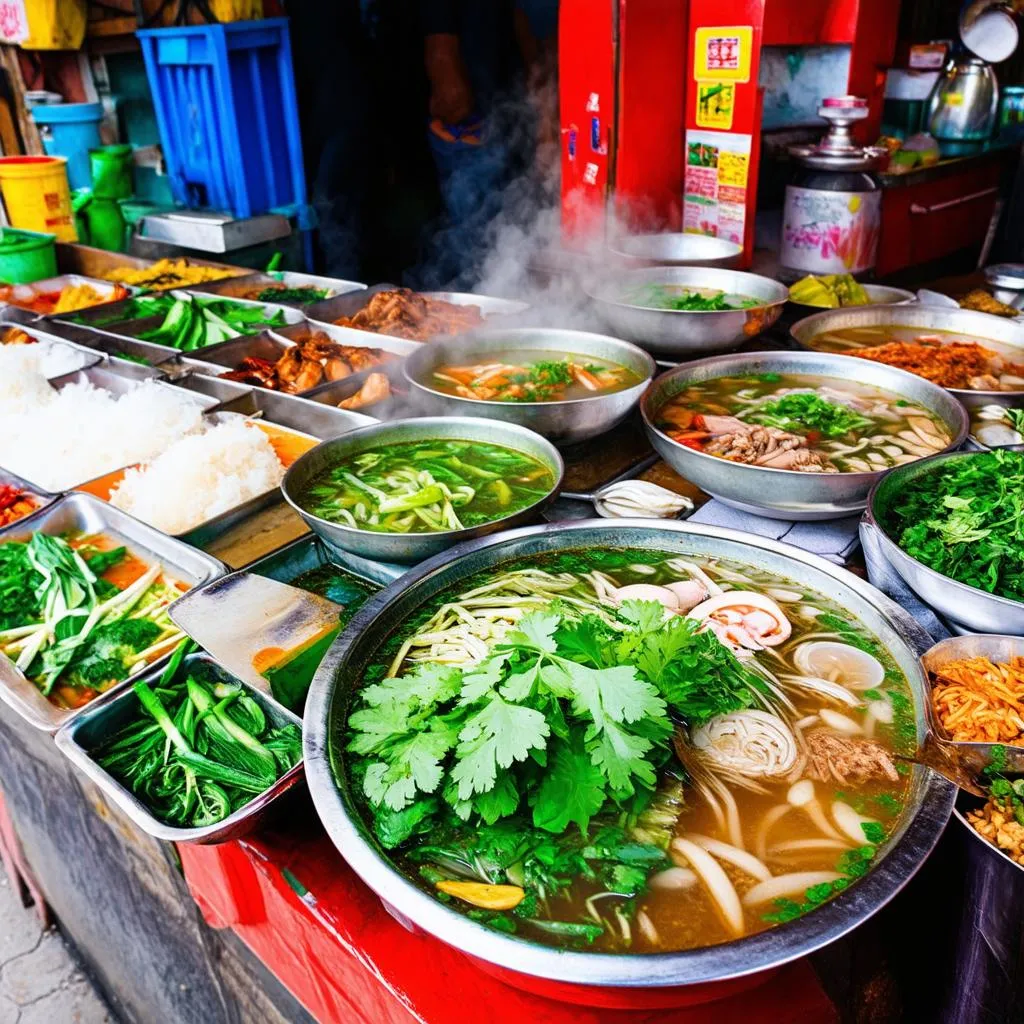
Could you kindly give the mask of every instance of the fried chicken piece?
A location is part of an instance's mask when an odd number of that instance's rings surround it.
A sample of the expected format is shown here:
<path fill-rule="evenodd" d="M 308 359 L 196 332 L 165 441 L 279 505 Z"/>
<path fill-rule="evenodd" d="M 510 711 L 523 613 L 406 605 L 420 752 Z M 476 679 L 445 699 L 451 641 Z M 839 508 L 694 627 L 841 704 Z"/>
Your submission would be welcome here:
<path fill-rule="evenodd" d="M 277 373 L 273 362 L 255 357 L 244 357 L 236 368 L 227 372 L 220 374 L 221 378 L 247 384 L 270 388 L 277 388 Z"/>
<path fill-rule="evenodd" d="M 302 363 L 299 373 L 291 383 L 297 392 L 302 392 L 311 389 L 325 380 L 324 366 L 316 360 L 306 359 Z"/>
<path fill-rule="evenodd" d="M 324 365 L 324 370 L 325 376 L 328 381 L 333 381 L 340 380 L 352 375 L 353 369 L 352 365 L 339 355 L 332 355 L 325 360 Z"/>
<path fill-rule="evenodd" d="M 817 730 L 804 736 L 808 760 L 807 777 L 820 782 L 837 782 L 844 785 L 852 783 L 859 784 L 873 780 L 899 781 L 899 775 L 889 753 L 885 747 L 875 741 L 844 736 L 823 730 Z"/>
<path fill-rule="evenodd" d="M 374 372 L 370 374 L 356 393 L 338 403 L 339 408 L 351 410 L 357 410 L 390 397 L 391 393 L 390 383 L 386 374 Z"/>

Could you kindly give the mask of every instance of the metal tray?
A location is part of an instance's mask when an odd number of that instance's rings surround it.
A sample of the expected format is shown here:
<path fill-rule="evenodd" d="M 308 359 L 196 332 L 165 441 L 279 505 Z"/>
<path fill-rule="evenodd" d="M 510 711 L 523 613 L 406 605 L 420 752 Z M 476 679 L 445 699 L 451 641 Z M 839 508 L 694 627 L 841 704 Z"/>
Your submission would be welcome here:
<path fill-rule="evenodd" d="M 31 288 L 37 295 L 54 294 L 66 288 L 87 285 L 99 294 L 111 297 L 118 287 L 125 289 L 131 294 L 138 292 L 138 288 L 74 273 L 69 273 L 24 284 L 9 286 Z M 26 309 L 17 303 L 0 300 L 0 305 Z M 108 299 L 104 302 L 86 308 L 93 309 L 117 300 Z"/>
<path fill-rule="evenodd" d="M 298 576 L 308 571 L 328 565 L 342 569 L 365 582 L 378 587 L 386 586 L 408 571 L 408 567 L 367 559 L 344 551 L 328 549 L 319 538 L 312 534 L 308 534 L 289 543 L 283 547 L 248 564 L 241 571 L 252 573 L 289 584 Z"/>
<path fill-rule="evenodd" d="M 214 294 L 224 297 L 245 297 L 243 293 L 254 288 L 267 288 L 277 285 L 282 285 L 286 288 L 309 287 L 326 290 L 330 293 L 322 301 L 352 292 L 364 290 L 368 287 L 362 283 L 303 273 L 284 271 L 271 274 L 260 272 L 245 275 L 241 277 L 223 279 L 184 289 L 188 291 L 206 294 Z M 285 302 L 281 304 L 302 308 L 311 304 Z"/>
<path fill-rule="evenodd" d="M 159 560 L 170 575 L 193 586 L 200 586 L 224 574 L 225 566 L 216 558 L 180 542 L 91 495 L 76 493 L 64 495 L 44 508 L 0 531 L 0 542 L 27 540 L 36 530 L 55 535 L 75 531 L 91 534 L 102 533 L 118 540 L 144 561 L 151 563 Z M 0 655 L 0 698 L 33 727 L 52 732 L 79 715 L 94 702 L 75 710 L 57 708 L 46 699 L 6 656 Z M 104 695 L 117 692 L 131 684 L 126 680 L 114 685 Z M 160 665 L 167 661 L 166 656 L 153 664 Z"/>
<path fill-rule="evenodd" d="M 124 253 L 118 253 L 76 243 L 63 243 L 59 242 L 55 246 L 59 270 L 64 274 L 74 273 L 85 274 L 103 277 L 111 271 L 124 268 L 144 269 L 153 265 L 157 260 Z M 186 261 L 189 265 L 214 268 L 229 271 L 238 276 L 250 272 L 245 268 L 201 258 L 189 256 Z"/>
<path fill-rule="evenodd" d="M 60 497 L 59 493 L 51 492 L 38 487 L 14 473 L 0 467 L 0 487 L 7 486 L 12 486 L 24 491 L 36 501 L 36 507 L 31 514 L 4 526 L 0 526 L 0 539 L 8 530 L 16 530 L 26 521 L 49 506 Z"/>
<path fill-rule="evenodd" d="M 77 360 L 78 364 L 58 374 L 48 374 L 48 379 L 53 381 L 67 374 L 91 367 L 103 361 L 103 355 L 71 340 L 41 330 L 39 325 L 45 325 L 46 320 L 38 320 L 31 323 L 0 323 L 0 333 L 11 327 L 28 335 L 44 346 L 62 348 L 67 352 L 69 363 Z"/>
<path fill-rule="evenodd" d="M 158 820 L 136 797 L 96 763 L 90 754 L 101 742 L 117 732 L 137 716 L 140 710 L 138 697 L 130 689 L 112 698 L 101 698 L 56 734 L 56 745 L 90 780 L 144 832 L 158 839 L 182 843 L 213 845 L 242 837 L 257 827 L 273 801 L 299 782 L 304 774 L 302 760 L 264 792 L 256 796 L 236 812 L 214 825 L 188 829 L 173 827 Z M 247 693 L 261 705 L 268 719 L 278 727 L 288 724 L 300 726 L 302 721 L 242 682 Z M 196 653 L 184 660 L 186 665 L 201 661 L 217 666 L 207 654 Z M 158 679 L 163 669 L 145 673 L 146 682 Z"/>
<path fill-rule="evenodd" d="M 370 335 L 379 339 L 387 336 L 372 332 L 338 325 L 334 323 L 341 316 L 351 317 L 366 305 L 377 292 L 394 289 L 396 285 L 382 284 L 357 293 L 343 295 L 304 307 L 305 314 L 315 325 L 317 329 L 332 327 L 343 332 L 346 338 Z M 426 291 L 419 294 L 458 305 L 477 305 L 486 319 L 494 317 L 509 317 L 523 313 L 530 308 L 528 303 L 495 297 L 466 293 Z M 415 346 L 422 343 L 403 339 L 396 339 Z M 346 344 L 360 344 L 354 340 L 346 340 Z M 488 326 L 501 326 L 491 322 Z"/>
<path fill-rule="evenodd" d="M 363 348 L 375 348 L 401 357 L 415 352 L 422 343 L 405 339 L 344 327 L 331 323 L 327 323 L 311 320 L 304 323 L 269 329 L 272 333 L 293 343 L 297 343 L 309 335 L 318 332 L 325 334 L 337 344 Z"/>
<path fill-rule="evenodd" d="M 387 398 L 351 412 L 368 416 L 378 419 L 391 419 L 401 415 L 413 415 L 412 410 L 399 408 L 408 400 L 408 386 L 402 372 L 403 362 L 396 362 L 377 367 L 371 368 L 337 381 L 326 382 L 305 393 L 304 397 L 308 400 L 337 408 L 338 403 L 357 392 L 370 374 L 375 372 L 387 375 L 391 384 L 391 395 Z"/>

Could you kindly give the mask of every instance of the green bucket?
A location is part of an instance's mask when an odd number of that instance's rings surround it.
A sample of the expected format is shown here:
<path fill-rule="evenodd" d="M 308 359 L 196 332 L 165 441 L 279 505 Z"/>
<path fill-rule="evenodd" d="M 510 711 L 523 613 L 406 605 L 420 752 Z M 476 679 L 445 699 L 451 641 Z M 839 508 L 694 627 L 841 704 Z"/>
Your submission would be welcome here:
<path fill-rule="evenodd" d="M 6 227 L 0 229 L 0 280 L 7 283 L 29 283 L 57 276 L 57 266 L 54 235 Z"/>
<path fill-rule="evenodd" d="M 92 182 L 92 193 L 97 199 L 121 199 L 130 198 L 133 194 L 132 170 L 133 166 L 133 146 L 126 144 L 97 147 L 89 150 L 90 167 Z"/>

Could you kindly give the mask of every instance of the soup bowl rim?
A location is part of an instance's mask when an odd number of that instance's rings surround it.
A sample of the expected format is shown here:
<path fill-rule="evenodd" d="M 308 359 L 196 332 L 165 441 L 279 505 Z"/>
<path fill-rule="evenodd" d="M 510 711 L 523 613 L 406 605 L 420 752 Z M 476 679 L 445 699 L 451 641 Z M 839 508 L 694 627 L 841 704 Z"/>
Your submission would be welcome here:
<path fill-rule="evenodd" d="M 873 608 L 907 648 L 908 682 L 917 702 L 926 685 L 918 655 L 932 643 L 909 615 L 865 581 L 822 558 L 780 542 L 724 528 L 681 522 L 653 523 L 649 520 L 624 519 L 612 521 L 585 520 L 523 528 L 471 541 L 424 562 L 370 599 L 328 651 L 316 674 L 307 701 L 303 728 L 306 775 L 317 812 L 337 849 L 366 884 L 398 915 L 462 952 L 500 967 L 534 977 L 580 985 L 634 988 L 670 988 L 729 980 L 768 971 L 812 952 L 846 935 L 891 900 L 907 883 L 937 843 L 951 815 L 957 788 L 937 774 L 921 768 L 916 791 L 900 830 L 888 840 L 876 866 L 844 892 L 800 918 L 736 940 L 678 952 L 623 954 L 568 950 L 497 932 L 444 905 L 407 879 L 374 840 L 358 806 L 334 774 L 331 752 L 334 696 L 355 688 L 336 685 L 343 668 L 378 620 L 387 620 L 386 610 L 407 591 L 489 547 L 499 549 L 474 572 L 502 563 L 501 552 L 520 540 L 556 538 L 549 550 L 572 550 L 573 544 L 559 541 L 581 531 L 641 530 L 646 533 L 701 537 L 754 548 L 801 563 L 835 580 Z M 920 708 L 915 708 L 920 731 L 924 726 Z"/>

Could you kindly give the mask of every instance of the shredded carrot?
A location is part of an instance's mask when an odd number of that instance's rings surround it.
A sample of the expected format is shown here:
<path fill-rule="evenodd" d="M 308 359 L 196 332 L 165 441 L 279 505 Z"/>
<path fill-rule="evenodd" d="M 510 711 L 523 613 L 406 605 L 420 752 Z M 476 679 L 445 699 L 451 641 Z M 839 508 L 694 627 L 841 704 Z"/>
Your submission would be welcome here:
<path fill-rule="evenodd" d="M 950 738 L 959 742 L 997 742 L 1024 746 L 1024 656 L 1015 656 L 1007 663 L 996 664 L 983 656 L 949 663 L 933 674 L 932 701 L 938 720 Z"/>

